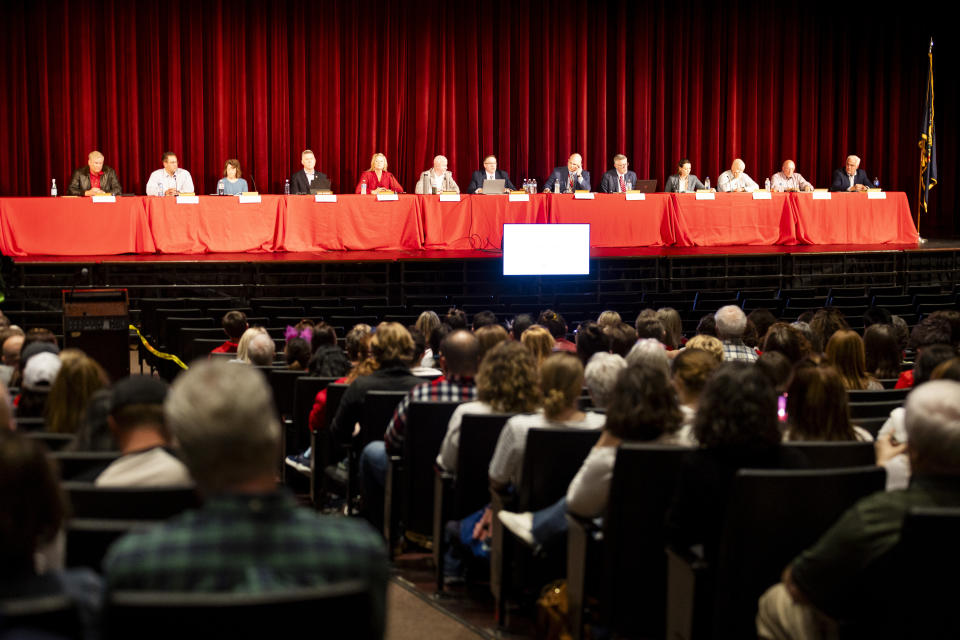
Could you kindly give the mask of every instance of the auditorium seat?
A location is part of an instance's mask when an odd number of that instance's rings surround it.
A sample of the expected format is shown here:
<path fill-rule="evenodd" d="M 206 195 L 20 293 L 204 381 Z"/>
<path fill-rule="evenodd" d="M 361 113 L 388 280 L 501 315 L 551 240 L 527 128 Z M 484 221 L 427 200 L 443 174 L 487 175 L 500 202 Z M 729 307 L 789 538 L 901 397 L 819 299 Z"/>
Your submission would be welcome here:
<path fill-rule="evenodd" d="M 831 287 L 828 293 L 828 297 L 832 298 L 835 297 L 855 297 L 862 298 L 867 297 L 867 287 L 863 286 L 843 286 L 841 287 Z"/>
<path fill-rule="evenodd" d="M 815 469 L 826 469 L 850 467 L 869 466 L 876 463 L 874 442 L 848 441 L 791 441 L 783 445 L 800 452 L 806 459 L 808 468 Z"/>
<path fill-rule="evenodd" d="M 905 305 L 913 306 L 913 297 L 909 295 L 896 294 L 886 295 L 880 295 L 878 294 L 873 296 L 872 303 L 874 306 L 888 308 L 891 306 L 901 307 Z"/>
<path fill-rule="evenodd" d="M 351 440 L 349 446 L 347 474 L 348 481 L 347 490 L 348 504 L 353 504 L 355 497 L 361 493 L 359 458 L 365 446 L 373 441 L 383 441 L 387 427 L 393 416 L 399 403 L 406 397 L 407 391 L 370 390 L 365 393 L 360 420 L 360 430 Z M 373 518 L 375 528 L 382 529 L 382 523 L 377 522 L 382 518 L 384 511 L 382 502 L 383 496 L 364 496 L 366 506 L 371 510 L 367 513 Z"/>
<path fill-rule="evenodd" d="M 15 598 L 5 598 L 0 601 L 0 633 L 3 637 L 36 638 L 51 638 L 77 640 L 84 638 L 84 632 L 77 609 L 72 599 L 65 595 L 44 595 Z"/>
<path fill-rule="evenodd" d="M 92 473 L 96 473 L 104 469 L 121 455 L 118 451 L 61 451 L 51 451 L 50 457 L 56 464 L 59 471 L 60 478 L 65 481 L 71 481 L 82 475 L 85 476 Z"/>

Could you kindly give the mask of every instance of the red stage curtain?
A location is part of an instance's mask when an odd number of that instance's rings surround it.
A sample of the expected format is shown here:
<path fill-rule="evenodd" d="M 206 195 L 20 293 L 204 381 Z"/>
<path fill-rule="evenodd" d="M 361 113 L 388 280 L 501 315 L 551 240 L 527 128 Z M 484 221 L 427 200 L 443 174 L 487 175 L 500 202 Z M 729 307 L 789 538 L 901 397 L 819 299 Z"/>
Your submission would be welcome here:
<path fill-rule="evenodd" d="M 889 10 L 864 4 L 850 10 L 819 2 L 787 6 L 738 1 L 556 3 L 548 0 L 407 3 L 378 0 L 356 3 L 328 0 L 126 2 L 119 0 L 37 0 L 6 4 L 0 34 L 0 91 L 0 195 L 42 195 L 54 176 L 61 186 L 93 147 L 103 151 L 128 191 L 142 193 L 147 174 L 160 166 L 160 153 L 170 148 L 194 175 L 198 193 L 210 193 L 227 157 L 240 158 L 246 176 L 263 192 L 281 192 L 284 178 L 299 168 L 300 150 L 310 146 L 338 192 L 349 192 L 374 151 L 386 152 L 391 169 L 408 190 L 436 153 L 445 153 L 462 187 L 485 153 L 496 153 L 516 184 L 527 176 L 541 180 L 573 150 L 581 151 L 597 186 L 614 153 L 625 152 L 640 177 L 657 178 L 660 189 L 679 157 L 690 157 L 696 174 L 715 178 L 737 155 L 745 160 L 748 173 L 760 182 L 790 156 L 804 176 L 825 187 L 847 153 L 858 153 L 869 176 L 878 175 L 887 189 L 905 191 L 916 207 L 919 132 L 929 36 L 935 36 L 940 183 L 931 194 L 932 213 L 921 225 L 925 235 L 955 232 L 958 85 L 951 80 L 960 42 L 942 11 L 928 17 L 925 3 Z"/>

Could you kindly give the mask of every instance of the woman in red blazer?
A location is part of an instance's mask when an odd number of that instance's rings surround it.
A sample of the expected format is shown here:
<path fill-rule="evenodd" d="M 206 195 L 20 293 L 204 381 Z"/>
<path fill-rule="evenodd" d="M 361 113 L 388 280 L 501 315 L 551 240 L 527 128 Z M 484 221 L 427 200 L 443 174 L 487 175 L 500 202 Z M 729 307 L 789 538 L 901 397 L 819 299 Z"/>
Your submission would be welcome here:
<path fill-rule="evenodd" d="M 367 190 L 367 194 L 374 193 L 379 189 L 389 190 L 399 193 L 405 193 L 402 186 L 387 169 L 387 160 L 384 154 L 379 152 L 372 155 L 370 169 L 361 174 L 354 193 L 361 194 L 361 186 L 366 180 Z"/>

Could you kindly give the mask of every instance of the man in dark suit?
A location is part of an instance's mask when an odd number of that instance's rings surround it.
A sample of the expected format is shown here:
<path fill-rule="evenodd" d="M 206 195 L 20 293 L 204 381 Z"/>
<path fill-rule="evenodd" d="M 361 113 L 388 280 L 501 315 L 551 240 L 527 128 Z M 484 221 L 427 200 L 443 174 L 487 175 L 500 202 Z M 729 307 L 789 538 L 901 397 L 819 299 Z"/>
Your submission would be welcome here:
<path fill-rule="evenodd" d="M 573 153 L 569 158 L 566 167 L 555 167 L 550 176 L 544 185 L 544 192 L 553 191 L 555 183 L 559 185 L 559 191 L 564 192 L 582 190 L 591 191 L 590 173 L 582 168 L 582 156 L 578 153 Z"/>
<path fill-rule="evenodd" d="M 88 166 L 76 169 L 72 174 L 67 193 L 73 196 L 116 195 L 122 193 L 122 187 L 114 170 L 108 166 L 104 166 L 104 156 L 101 152 L 94 150 L 88 156 Z"/>
<path fill-rule="evenodd" d="M 301 160 L 303 169 L 293 174 L 291 178 L 291 194 L 310 194 L 312 189 L 329 189 L 331 183 L 327 176 L 319 171 L 315 171 L 316 161 L 315 154 L 309 149 L 305 149 L 301 155 Z"/>
<path fill-rule="evenodd" d="M 626 156 L 622 154 L 618 154 L 613 157 L 614 168 L 604 173 L 599 191 L 605 193 L 614 193 L 625 192 L 634 187 L 637 183 L 637 177 L 635 172 L 628 170 L 628 160 Z"/>
<path fill-rule="evenodd" d="M 830 191 L 844 191 L 855 192 L 864 191 L 873 186 L 869 180 L 866 172 L 859 168 L 861 160 L 856 155 L 851 155 L 846 158 L 844 169 L 838 169 L 833 172 L 833 177 Z"/>
<path fill-rule="evenodd" d="M 478 194 L 483 193 L 482 188 L 484 180 L 489 179 L 501 179 L 505 180 L 505 193 L 516 189 L 510 180 L 508 175 L 505 171 L 497 169 L 497 160 L 495 156 L 489 155 L 483 159 L 484 170 L 474 171 L 469 185 L 467 191 L 470 194 L 476 193 Z"/>

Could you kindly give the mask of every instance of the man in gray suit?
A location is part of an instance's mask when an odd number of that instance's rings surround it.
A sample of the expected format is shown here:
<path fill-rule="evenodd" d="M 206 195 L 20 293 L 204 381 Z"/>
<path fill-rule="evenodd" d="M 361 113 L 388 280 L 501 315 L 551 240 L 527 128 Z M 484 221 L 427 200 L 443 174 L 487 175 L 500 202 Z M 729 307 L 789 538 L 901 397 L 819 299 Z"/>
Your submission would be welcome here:
<path fill-rule="evenodd" d="M 676 192 L 680 193 L 691 192 L 706 188 L 701 182 L 696 175 L 691 174 L 691 163 L 689 159 L 684 158 L 678 162 L 678 173 L 668 177 L 665 187 L 665 192 Z"/>
<path fill-rule="evenodd" d="M 614 168 L 604 173 L 600 188 L 600 192 L 607 193 L 616 193 L 625 192 L 633 188 L 637 183 L 637 177 L 634 171 L 628 171 L 628 160 L 626 156 L 622 154 L 618 154 L 613 157 Z"/>

